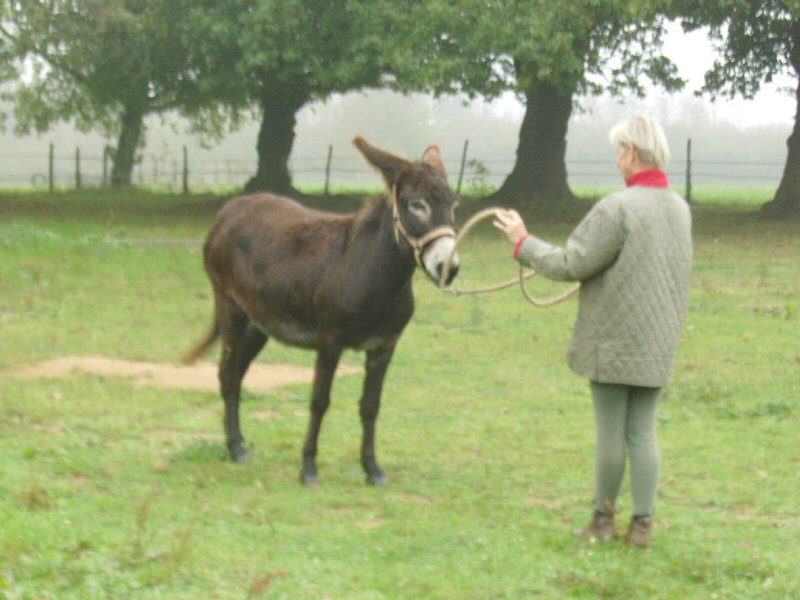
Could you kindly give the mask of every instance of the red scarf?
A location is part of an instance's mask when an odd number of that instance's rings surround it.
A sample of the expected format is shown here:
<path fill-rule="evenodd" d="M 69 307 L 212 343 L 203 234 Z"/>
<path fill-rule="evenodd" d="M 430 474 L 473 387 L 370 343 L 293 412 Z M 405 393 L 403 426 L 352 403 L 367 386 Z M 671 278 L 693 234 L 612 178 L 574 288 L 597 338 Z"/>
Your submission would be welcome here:
<path fill-rule="evenodd" d="M 647 170 L 641 171 L 631 176 L 626 182 L 628 187 L 637 186 L 667 188 L 669 184 L 667 175 L 661 169 L 651 169 Z"/>

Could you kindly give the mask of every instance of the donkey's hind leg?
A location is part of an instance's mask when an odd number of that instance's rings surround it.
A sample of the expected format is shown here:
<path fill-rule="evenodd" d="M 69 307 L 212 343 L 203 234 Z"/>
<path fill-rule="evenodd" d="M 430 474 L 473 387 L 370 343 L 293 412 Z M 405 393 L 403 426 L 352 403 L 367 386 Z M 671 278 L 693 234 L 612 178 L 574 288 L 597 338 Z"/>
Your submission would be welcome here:
<path fill-rule="evenodd" d="M 224 423 L 227 445 L 232 461 L 246 463 L 249 459 L 240 428 L 239 410 L 241 383 L 245 371 L 240 366 L 239 357 L 246 345 L 249 317 L 233 300 L 217 296 L 217 314 L 222 340 L 222 354 L 219 367 L 219 376 L 221 391 L 225 406 L 225 414 Z M 255 354 L 249 356 L 248 364 Z"/>
<path fill-rule="evenodd" d="M 269 338 L 250 322 L 246 329 L 239 347 L 237 362 L 240 379 L 243 379 L 250 365 L 253 360 L 263 348 Z"/>

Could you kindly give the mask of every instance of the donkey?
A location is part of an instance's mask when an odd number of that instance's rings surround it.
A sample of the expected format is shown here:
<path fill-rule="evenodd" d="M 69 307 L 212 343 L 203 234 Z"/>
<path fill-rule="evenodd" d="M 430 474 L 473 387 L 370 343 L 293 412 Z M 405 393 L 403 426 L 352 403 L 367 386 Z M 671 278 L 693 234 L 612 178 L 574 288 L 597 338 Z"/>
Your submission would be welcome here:
<path fill-rule="evenodd" d="M 344 348 L 366 351 L 366 372 L 360 406 L 362 429 L 361 462 L 370 485 L 385 485 L 388 479 L 378 464 L 375 451 L 375 430 L 384 378 L 399 339 L 415 308 L 411 281 L 418 266 L 438 285 L 451 283 L 458 271 L 458 255 L 453 253 L 455 241 L 454 212 L 459 198 L 450 187 L 438 146 L 429 146 L 421 161 L 410 162 L 373 146 L 359 135 L 353 141 L 368 162 L 382 174 L 388 193 L 365 204 L 358 213 L 342 215 L 312 210 L 288 198 L 264 193 L 231 198 L 220 210 L 204 245 L 204 266 L 213 286 L 215 316 L 209 334 L 185 356 L 188 363 L 198 358 L 221 335 L 223 348 L 219 368 L 221 393 L 225 406 L 224 424 L 230 457 L 237 462 L 248 462 L 248 454 L 240 428 L 239 409 L 241 382 L 250 364 L 270 337 L 290 345 L 317 351 L 307 434 L 302 453 L 301 482 L 306 485 L 318 484 L 316 458 L 319 432 L 329 403 L 333 377 Z M 448 281 L 440 281 L 444 263 L 453 254 Z"/>

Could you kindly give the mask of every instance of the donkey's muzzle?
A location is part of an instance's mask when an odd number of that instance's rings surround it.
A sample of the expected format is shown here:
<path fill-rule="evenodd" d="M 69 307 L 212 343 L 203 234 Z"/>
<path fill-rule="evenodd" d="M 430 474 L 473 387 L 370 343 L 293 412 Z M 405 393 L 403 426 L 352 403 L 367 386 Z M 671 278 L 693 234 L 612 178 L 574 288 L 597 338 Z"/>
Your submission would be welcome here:
<path fill-rule="evenodd" d="M 454 265 L 448 270 L 447 277 L 446 281 L 442 281 L 442 275 L 445 269 L 446 263 L 437 264 L 437 273 L 436 282 L 444 286 L 449 286 L 458 274 L 460 268 L 458 264 Z"/>
<path fill-rule="evenodd" d="M 455 246 L 455 237 L 447 235 L 439 238 L 429 244 L 424 253 L 423 258 L 423 265 L 430 278 L 440 286 L 445 286 L 450 284 L 454 280 L 458 273 L 460 264 L 458 254 L 454 252 Z M 444 282 L 443 275 L 446 275 Z"/>

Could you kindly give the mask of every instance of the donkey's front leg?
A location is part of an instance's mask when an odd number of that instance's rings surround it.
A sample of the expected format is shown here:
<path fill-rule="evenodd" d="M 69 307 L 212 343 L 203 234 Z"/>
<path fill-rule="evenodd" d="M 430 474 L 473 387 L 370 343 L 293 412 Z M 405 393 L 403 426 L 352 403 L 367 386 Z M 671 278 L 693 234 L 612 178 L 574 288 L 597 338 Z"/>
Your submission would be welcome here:
<path fill-rule="evenodd" d="M 303 485 L 314 486 L 318 484 L 318 474 L 316 460 L 318 439 L 323 418 L 330 404 L 330 393 L 333 379 L 342 351 L 340 346 L 333 344 L 321 344 L 318 350 L 316 362 L 311 402 L 311 416 L 307 434 L 303 449 L 303 464 L 300 478 Z"/>
<path fill-rule="evenodd" d="M 380 401 L 383 384 L 388 367 L 394 352 L 394 346 L 383 347 L 367 352 L 366 365 L 366 374 L 360 406 L 360 414 L 363 430 L 361 453 L 361 462 L 367 476 L 367 482 L 373 485 L 382 486 L 387 485 L 388 479 L 377 463 L 375 448 L 375 438 L 376 422 L 380 407 Z"/>

